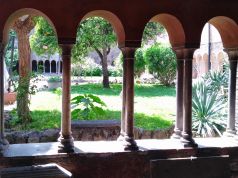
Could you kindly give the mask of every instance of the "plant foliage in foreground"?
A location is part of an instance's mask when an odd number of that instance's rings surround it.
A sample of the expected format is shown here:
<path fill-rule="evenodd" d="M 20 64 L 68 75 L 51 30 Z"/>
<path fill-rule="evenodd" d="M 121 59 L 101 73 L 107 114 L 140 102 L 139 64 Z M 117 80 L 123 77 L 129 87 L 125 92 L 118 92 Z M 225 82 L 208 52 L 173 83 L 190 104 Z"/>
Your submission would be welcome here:
<path fill-rule="evenodd" d="M 88 120 L 91 118 L 95 118 L 100 115 L 104 115 L 105 113 L 103 107 L 106 107 L 106 104 L 98 97 L 94 95 L 90 94 L 85 94 L 83 95 L 79 95 L 75 97 L 72 100 L 71 99 L 73 108 L 75 108 L 72 112 L 72 118 L 75 119 L 81 119 Z"/>
<path fill-rule="evenodd" d="M 204 81 L 199 81 L 193 85 L 192 115 L 193 115 L 193 130 L 196 131 L 196 134 L 203 137 L 209 137 L 216 136 L 217 134 L 221 136 L 221 134 L 220 130 L 224 129 L 225 127 L 225 121 L 226 117 L 225 110 L 225 105 L 226 103 L 223 97 L 222 97 L 216 92 L 212 92 L 208 86 Z"/>

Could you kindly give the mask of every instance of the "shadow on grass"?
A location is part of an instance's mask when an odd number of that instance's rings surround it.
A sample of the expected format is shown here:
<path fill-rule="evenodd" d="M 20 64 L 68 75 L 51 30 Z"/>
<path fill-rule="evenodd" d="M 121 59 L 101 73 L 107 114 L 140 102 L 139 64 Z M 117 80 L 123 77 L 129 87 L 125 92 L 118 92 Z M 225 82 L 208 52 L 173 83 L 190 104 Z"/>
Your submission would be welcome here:
<path fill-rule="evenodd" d="M 31 112 L 32 118 L 32 122 L 28 124 L 24 127 L 18 121 L 20 120 L 17 120 L 16 113 L 12 113 L 14 119 L 11 122 L 11 127 L 12 127 L 16 130 L 36 130 L 38 131 L 51 128 L 59 128 L 61 123 L 61 113 L 57 110 L 49 111 L 45 110 L 39 111 L 41 110 L 35 110 Z M 135 126 L 141 128 L 148 130 L 150 130 L 161 129 L 170 127 L 172 125 L 172 121 L 166 119 L 158 115 L 149 116 L 145 114 L 141 113 L 135 113 Z M 121 112 L 120 111 L 116 111 L 106 110 L 104 115 L 92 120 L 110 120 L 115 119 L 120 120 L 121 116 Z"/>
<path fill-rule="evenodd" d="M 75 85 L 71 87 L 71 93 L 74 94 L 93 94 L 98 95 L 115 96 L 119 96 L 122 89 L 122 85 L 120 84 L 111 84 L 109 89 L 103 88 L 101 84 L 86 84 L 82 85 Z M 176 92 L 175 87 L 168 87 L 161 85 L 145 84 L 141 84 L 139 85 L 135 85 L 135 94 L 136 96 L 145 97 L 152 97 L 169 96 L 174 97 L 176 96 Z"/>

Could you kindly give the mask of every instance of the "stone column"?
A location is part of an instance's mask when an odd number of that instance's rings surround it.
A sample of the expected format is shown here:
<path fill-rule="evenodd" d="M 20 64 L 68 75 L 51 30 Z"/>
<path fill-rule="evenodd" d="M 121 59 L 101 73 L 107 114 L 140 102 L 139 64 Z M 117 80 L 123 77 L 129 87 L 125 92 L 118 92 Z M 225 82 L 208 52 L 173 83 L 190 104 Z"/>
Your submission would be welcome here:
<path fill-rule="evenodd" d="M 59 139 L 58 139 L 60 143 L 58 152 L 74 152 L 74 140 L 72 136 L 71 129 L 71 102 L 70 104 L 71 98 L 71 51 L 72 45 L 66 45 L 61 45 L 62 51 L 63 66 L 63 70 L 62 79 L 63 79 L 62 84 L 62 109 L 61 126 L 61 130 Z"/>
<path fill-rule="evenodd" d="M 138 148 L 134 138 L 133 129 L 134 131 L 134 61 L 134 57 L 136 48 L 130 47 L 124 47 L 123 49 L 122 47 L 123 58 L 124 56 L 123 63 L 123 93 L 122 100 L 123 100 L 122 104 L 122 108 L 121 135 L 119 139 L 117 140 L 123 141 L 124 149 L 133 151 L 138 150 Z"/>
<path fill-rule="evenodd" d="M 186 48 L 184 49 L 183 50 L 184 65 L 183 84 L 183 128 L 181 141 L 185 148 L 186 147 L 196 147 L 197 145 L 193 139 L 192 136 L 192 70 L 193 66 L 192 64 L 193 58 L 193 54 L 195 50 L 195 49 Z"/>
<path fill-rule="evenodd" d="M 123 58 L 123 80 L 122 91 L 120 95 L 121 95 L 122 103 L 121 119 L 121 127 L 120 136 L 118 137 L 118 141 L 122 141 L 124 140 L 125 132 L 125 112 L 126 106 L 125 108 L 126 102 L 126 72 L 127 74 L 126 70 L 127 70 L 126 66 L 125 57 L 124 51 L 122 48 Z"/>
<path fill-rule="evenodd" d="M 177 69 L 176 86 L 176 118 L 174 132 L 171 138 L 176 139 L 180 139 L 182 135 L 181 134 L 183 127 L 183 81 L 184 67 L 183 50 L 179 49 L 174 49 L 175 52 L 177 57 Z"/>
<path fill-rule="evenodd" d="M 4 46 L 0 41 L 0 153 L 8 146 L 8 142 L 5 138 L 4 131 Z"/>
<path fill-rule="evenodd" d="M 236 101 L 236 76 L 237 68 L 238 50 L 236 49 L 225 49 L 226 53 L 227 52 L 229 59 L 229 80 L 228 99 L 228 118 L 226 131 L 224 134 L 224 136 L 234 136 L 236 132 L 235 125 L 235 117 L 236 111 L 235 113 Z"/>

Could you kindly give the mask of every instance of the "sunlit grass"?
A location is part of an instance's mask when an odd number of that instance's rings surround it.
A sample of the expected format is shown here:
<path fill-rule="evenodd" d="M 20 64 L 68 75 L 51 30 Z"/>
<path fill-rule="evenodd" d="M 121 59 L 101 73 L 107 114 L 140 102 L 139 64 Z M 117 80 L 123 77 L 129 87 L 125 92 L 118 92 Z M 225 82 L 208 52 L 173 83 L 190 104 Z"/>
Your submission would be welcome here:
<path fill-rule="evenodd" d="M 169 127 L 172 123 L 175 117 L 175 87 L 165 87 L 161 85 L 135 85 L 135 126 L 151 130 Z M 32 113 L 33 122 L 28 125 L 26 129 L 33 129 L 40 130 L 48 128 L 56 128 L 60 126 L 60 122 L 62 102 L 60 97 L 56 95 L 53 91 L 42 91 L 32 96 L 30 108 Z M 122 86 L 118 84 L 112 85 L 110 89 L 103 89 L 101 84 L 86 84 L 84 85 L 72 86 L 72 98 L 79 94 L 83 94 L 90 93 L 99 96 L 107 105 L 107 109 L 104 116 L 99 116 L 97 119 L 101 120 L 116 119 L 120 120 L 121 116 L 122 100 L 120 95 Z"/>

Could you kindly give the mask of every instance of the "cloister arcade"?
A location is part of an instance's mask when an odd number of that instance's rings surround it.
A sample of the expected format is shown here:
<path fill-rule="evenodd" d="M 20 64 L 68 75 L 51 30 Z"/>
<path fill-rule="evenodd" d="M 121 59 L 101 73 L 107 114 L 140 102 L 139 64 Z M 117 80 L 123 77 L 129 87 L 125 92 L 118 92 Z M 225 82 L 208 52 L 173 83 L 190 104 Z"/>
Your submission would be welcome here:
<path fill-rule="evenodd" d="M 149 159 L 167 158 L 173 156 L 178 157 L 182 155 L 185 157 L 202 155 L 213 156 L 219 153 L 230 154 L 227 150 L 219 150 L 206 153 L 199 150 L 201 146 L 192 136 L 192 81 L 193 59 L 195 50 L 200 47 L 200 41 L 203 27 L 207 22 L 213 25 L 220 33 L 225 51 L 228 55 L 230 68 L 228 101 L 229 105 L 229 115 L 227 119 L 226 139 L 234 143 L 237 137 L 235 126 L 236 82 L 236 77 L 238 54 L 238 13 L 237 15 L 238 2 L 221 0 L 216 2 L 201 0 L 179 0 L 175 1 L 167 0 L 138 1 L 132 0 L 113 1 L 101 0 L 90 0 L 86 1 L 80 0 L 54 0 L 48 1 L 44 0 L 40 1 L 34 0 L 29 1 L 23 0 L 0 0 L 0 93 L 0 150 L 4 153 L 8 148 L 8 143 L 4 136 L 3 94 L 4 90 L 3 80 L 3 52 L 8 39 L 7 36 L 9 30 L 15 20 L 24 15 L 44 16 L 52 26 L 58 38 L 58 43 L 62 50 L 62 77 L 63 81 L 62 96 L 62 108 L 61 129 L 58 146 L 58 153 L 72 153 L 62 158 L 65 162 L 61 163 L 74 172 L 76 172 L 80 169 L 78 165 L 70 165 L 67 161 L 67 157 L 72 162 L 80 164 L 72 155 L 81 152 L 77 150 L 71 131 L 70 99 L 71 75 L 71 50 L 76 41 L 76 32 L 80 21 L 89 17 L 97 16 L 102 17 L 111 23 L 117 36 L 118 42 L 118 46 L 121 50 L 123 54 L 123 89 L 121 123 L 121 133 L 118 139 L 118 143 L 123 146 L 124 151 L 138 151 L 133 153 L 126 159 L 121 159 L 123 163 L 118 163 L 112 164 L 111 170 L 99 167 L 103 170 L 100 174 L 117 177 L 149 177 Z M 176 103 L 177 107 L 174 133 L 171 137 L 170 143 L 174 144 L 177 150 L 176 144 L 182 146 L 180 154 L 176 155 L 176 152 L 171 152 L 170 156 L 166 153 L 166 148 L 163 148 L 163 153 L 156 153 L 145 158 L 140 155 L 140 151 L 144 152 L 149 151 L 138 143 L 143 143 L 134 140 L 133 131 L 134 105 L 134 56 L 136 49 L 140 47 L 144 28 L 148 21 L 158 22 L 164 26 L 168 33 L 171 46 L 177 57 L 177 73 L 176 90 L 177 96 Z M 95 165 L 100 165 L 100 161 L 95 159 Z M 121 170 L 123 167 L 124 174 L 119 172 L 117 165 Z M 38 162 L 47 162 L 57 158 L 50 158 L 45 161 Z M 94 143 L 95 150 L 99 149 L 97 143 Z M 233 150 L 238 151 L 238 144 Z M 151 148 L 158 148 L 154 144 Z M 94 165 L 93 169 L 100 169 Z M 16 161 L 14 165 L 21 164 Z M 45 70 L 50 71 L 46 66 Z M 117 158 L 113 158 L 115 163 Z M 116 170 L 116 175 L 112 172 Z M 9 165 L 14 164 L 10 161 Z M 35 162 L 31 160 L 30 163 Z"/>

